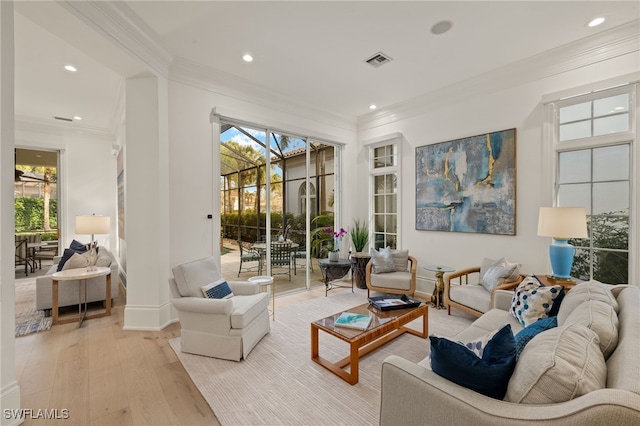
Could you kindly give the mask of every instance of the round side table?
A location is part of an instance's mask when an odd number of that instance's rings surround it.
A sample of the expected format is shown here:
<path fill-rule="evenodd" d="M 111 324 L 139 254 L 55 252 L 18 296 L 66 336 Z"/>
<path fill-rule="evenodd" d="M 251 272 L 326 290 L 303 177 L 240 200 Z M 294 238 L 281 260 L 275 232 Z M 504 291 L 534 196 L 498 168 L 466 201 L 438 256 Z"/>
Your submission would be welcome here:
<path fill-rule="evenodd" d="M 81 328 L 84 319 L 89 319 L 102 317 L 111 315 L 111 269 L 107 267 L 90 267 L 84 268 L 70 269 L 52 273 L 52 323 L 54 325 L 78 321 Z M 78 316 L 70 318 L 59 319 L 58 290 L 59 282 L 64 281 L 72 281 L 77 279 L 79 282 L 78 290 L 79 294 L 78 309 Z M 105 312 L 91 315 L 87 315 L 87 279 L 106 275 L 105 302 Z M 82 310 L 82 289 L 84 286 L 84 313 Z"/>
<path fill-rule="evenodd" d="M 275 320 L 275 292 L 274 281 L 273 277 L 269 276 L 257 276 L 248 278 L 249 283 L 250 282 L 259 284 L 260 288 L 260 292 L 268 287 L 271 286 L 272 302 L 272 320 Z"/>
<path fill-rule="evenodd" d="M 427 265 L 422 268 L 429 271 L 435 272 L 436 280 L 436 284 L 435 288 L 434 293 L 431 298 L 432 306 L 437 309 L 444 309 L 445 307 L 443 301 L 444 281 L 443 279 L 444 273 L 453 272 L 454 268 L 442 265 Z"/>

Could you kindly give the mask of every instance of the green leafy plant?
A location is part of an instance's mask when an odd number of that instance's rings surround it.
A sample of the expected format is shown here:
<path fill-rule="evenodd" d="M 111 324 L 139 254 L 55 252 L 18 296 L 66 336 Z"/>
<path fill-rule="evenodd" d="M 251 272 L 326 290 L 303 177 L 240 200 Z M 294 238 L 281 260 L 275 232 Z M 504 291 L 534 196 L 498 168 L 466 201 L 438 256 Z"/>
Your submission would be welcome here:
<path fill-rule="evenodd" d="M 355 218 L 354 223 L 354 227 L 351 229 L 350 234 L 354 247 L 356 252 L 362 252 L 368 243 L 369 237 L 369 232 L 367 227 L 365 223 Z"/>

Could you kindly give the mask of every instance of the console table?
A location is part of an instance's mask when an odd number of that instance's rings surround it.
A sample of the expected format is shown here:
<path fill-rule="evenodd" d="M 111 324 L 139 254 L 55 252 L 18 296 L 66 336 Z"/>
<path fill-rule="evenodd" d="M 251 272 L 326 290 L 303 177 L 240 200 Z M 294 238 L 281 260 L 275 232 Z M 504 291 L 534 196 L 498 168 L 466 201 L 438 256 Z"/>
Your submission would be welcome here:
<path fill-rule="evenodd" d="M 342 278 L 351 270 L 351 260 L 347 259 L 340 259 L 336 261 L 331 261 L 328 259 L 319 259 L 318 264 L 324 277 L 325 283 L 325 296 L 327 296 L 328 291 L 335 286 L 336 287 L 342 287 L 349 288 L 346 286 L 341 286 L 332 284 L 330 288 L 330 281 Z M 351 283 L 351 289 L 353 293 L 353 277 Z"/>

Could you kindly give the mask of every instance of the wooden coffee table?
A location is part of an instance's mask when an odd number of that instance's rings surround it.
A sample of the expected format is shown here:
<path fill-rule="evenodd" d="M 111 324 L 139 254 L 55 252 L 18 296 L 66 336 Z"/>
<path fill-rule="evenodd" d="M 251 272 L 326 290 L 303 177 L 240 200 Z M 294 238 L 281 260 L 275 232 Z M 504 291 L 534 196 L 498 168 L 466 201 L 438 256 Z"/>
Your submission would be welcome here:
<path fill-rule="evenodd" d="M 369 304 L 365 304 L 349 309 L 343 312 L 371 314 L 373 318 L 367 330 L 359 330 L 335 326 L 335 321 L 342 312 L 330 316 L 311 323 L 311 356 L 312 360 L 326 368 L 350 384 L 355 385 L 359 380 L 359 359 L 372 351 L 405 333 L 409 333 L 424 338 L 428 337 L 428 310 L 427 305 L 423 303 L 419 307 L 386 311 L 378 311 Z M 319 329 L 350 344 L 350 355 L 334 363 L 327 360 L 319 355 Z M 423 317 L 421 332 L 404 326 L 419 317 Z M 349 371 L 345 370 L 346 365 L 350 367 Z"/>

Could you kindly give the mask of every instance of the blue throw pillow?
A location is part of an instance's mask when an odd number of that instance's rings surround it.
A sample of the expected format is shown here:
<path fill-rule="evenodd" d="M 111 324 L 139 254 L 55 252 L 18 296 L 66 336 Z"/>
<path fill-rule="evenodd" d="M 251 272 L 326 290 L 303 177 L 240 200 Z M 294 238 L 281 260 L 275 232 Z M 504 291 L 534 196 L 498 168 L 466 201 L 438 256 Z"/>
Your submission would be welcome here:
<path fill-rule="evenodd" d="M 444 338 L 430 336 L 431 344 L 431 350 L 430 354 L 432 370 L 437 374 L 455 383 L 490 397 L 502 400 L 507 390 L 508 383 L 516 364 L 516 350 L 514 337 L 510 325 L 506 325 L 500 329 L 488 343 L 484 349 L 482 358 L 477 356 L 463 345 Z"/>
<path fill-rule="evenodd" d="M 57 267 L 57 271 L 62 271 L 64 264 L 77 252 L 69 248 L 64 250 L 63 254 L 59 262 Z"/>
<path fill-rule="evenodd" d="M 71 243 L 69 247 L 72 251 L 73 250 L 78 253 L 83 253 L 87 251 L 87 245 L 81 243 L 74 239 Z"/>
<path fill-rule="evenodd" d="M 524 348 L 529 341 L 538 334 L 546 330 L 557 327 L 557 316 L 552 316 L 554 317 L 542 318 L 537 321 L 526 327 L 519 332 L 514 336 L 515 340 L 517 355 L 518 359 Z"/>

